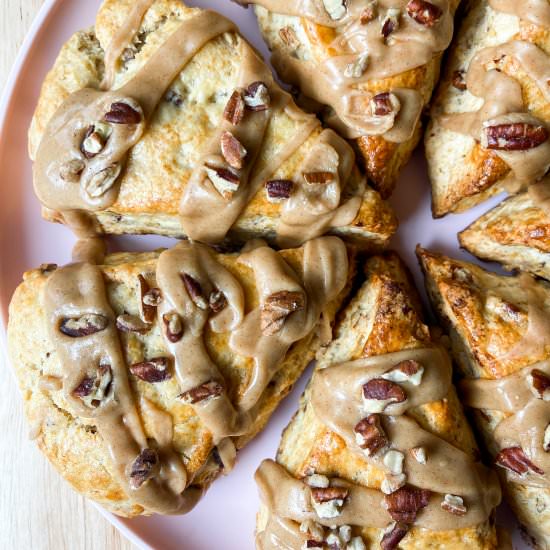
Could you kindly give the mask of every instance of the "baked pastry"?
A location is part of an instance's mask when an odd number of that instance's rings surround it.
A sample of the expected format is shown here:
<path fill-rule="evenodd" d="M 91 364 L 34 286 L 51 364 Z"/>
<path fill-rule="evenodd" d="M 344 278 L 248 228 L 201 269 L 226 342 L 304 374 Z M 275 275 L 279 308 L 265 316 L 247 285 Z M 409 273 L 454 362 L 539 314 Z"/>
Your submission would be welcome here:
<path fill-rule="evenodd" d="M 330 324 L 348 291 L 354 267 L 343 242 L 334 236 L 311 240 L 304 247 L 276 252 L 261 242 L 251 242 L 241 254 L 218 254 L 204 245 L 183 242 L 164 252 L 137 254 L 118 253 L 107 257 L 102 265 L 80 262 L 59 269 L 50 265 L 27 273 L 13 298 L 9 311 L 8 342 L 10 355 L 25 401 L 25 407 L 32 433 L 45 455 L 76 490 L 115 513 L 127 517 L 143 514 L 188 512 L 218 473 L 230 471 L 236 453 L 265 425 L 270 415 L 330 334 Z"/>
<path fill-rule="evenodd" d="M 550 167 L 550 143 L 548 130 L 550 121 L 550 90 L 547 83 L 550 76 L 550 4 L 545 0 L 534 0 L 527 3 L 508 0 L 481 0 L 467 2 L 465 15 L 446 64 L 446 69 L 434 101 L 431 120 L 425 140 L 429 172 L 432 185 L 433 213 L 437 218 L 451 212 L 463 211 L 504 190 L 515 192 L 540 179 Z"/>
<path fill-rule="evenodd" d="M 458 261 L 420 249 L 418 254 L 426 276 L 426 285 L 433 305 L 450 334 L 454 355 L 463 378 L 461 385 L 462 403 L 471 408 L 474 421 L 483 440 L 499 471 L 507 501 L 516 514 L 528 537 L 536 548 L 546 549 L 550 547 L 550 506 L 548 437 L 550 417 L 547 389 L 550 385 L 550 286 L 544 282 L 535 283 L 530 276 L 506 277 L 488 272 L 475 265 Z"/>
<path fill-rule="evenodd" d="M 289 0 L 238 0 L 242 4 L 255 4 L 257 17 L 264 36 L 273 54 L 272 63 L 283 80 L 296 86 L 308 97 L 316 101 L 318 110 L 325 105 L 324 120 L 354 142 L 364 160 L 367 174 L 373 185 L 385 198 L 392 193 L 398 176 L 421 137 L 420 115 L 428 102 L 439 77 L 441 55 L 450 43 L 453 31 L 453 16 L 460 0 L 400 0 L 390 2 L 386 0 L 307 0 L 300 2 Z"/>
<path fill-rule="evenodd" d="M 487 213 L 459 234 L 459 239 L 462 246 L 479 258 L 500 262 L 508 269 L 521 269 L 550 280 L 550 181 L 543 181 L 529 187 L 528 191 L 509 198 Z"/>
<path fill-rule="evenodd" d="M 367 280 L 341 315 L 335 330 L 335 338 L 321 355 L 316 371 L 301 401 L 300 408 L 283 435 L 276 462 L 269 460 L 262 463 L 256 475 L 262 503 L 257 525 L 257 549 L 334 548 L 356 550 L 379 547 L 384 550 L 437 548 L 454 549 L 499 549 L 492 513 L 501 499 L 497 476 L 478 462 L 476 445 L 451 381 L 451 363 L 446 351 L 437 343 L 422 319 L 420 302 L 407 271 L 395 254 L 370 258 L 366 265 Z"/>
<path fill-rule="evenodd" d="M 355 167 L 354 153 L 347 143 L 330 130 L 324 130 L 316 118 L 299 110 L 289 95 L 274 83 L 271 72 L 231 22 L 215 12 L 186 7 L 180 0 L 105 0 L 99 11 L 95 27 L 74 35 L 62 50 L 44 85 L 30 130 L 30 153 L 34 163 L 34 185 L 47 219 L 68 223 L 79 233 L 153 233 L 213 243 L 221 242 L 229 232 L 231 239 L 243 241 L 262 236 L 283 246 L 296 245 L 329 231 L 358 241 L 365 248 L 384 246 L 396 227 L 394 215 Z"/>

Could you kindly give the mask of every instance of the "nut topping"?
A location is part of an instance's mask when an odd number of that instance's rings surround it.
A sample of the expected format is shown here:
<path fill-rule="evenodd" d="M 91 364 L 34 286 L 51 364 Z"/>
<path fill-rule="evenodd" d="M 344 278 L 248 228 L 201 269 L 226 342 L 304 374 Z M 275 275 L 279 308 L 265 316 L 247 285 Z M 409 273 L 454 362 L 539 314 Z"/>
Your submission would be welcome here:
<path fill-rule="evenodd" d="M 120 331 L 128 333 L 133 332 L 141 334 L 147 333 L 150 329 L 151 325 L 143 321 L 138 317 L 133 315 L 123 314 L 117 317 L 116 324 L 117 327 Z"/>
<path fill-rule="evenodd" d="M 223 131 L 221 138 L 221 151 L 223 156 L 226 161 L 232 168 L 239 169 L 243 168 L 243 161 L 247 154 L 247 152 L 238 139 L 234 137 L 232 133 L 228 131 Z"/>
<path fill-rule="evenodd" d="M 74 338 L 89 336 L 104 330 L 108 326 L 109 322 L 106 316 L 95 314 L 85 314 L 76 318 L 67 318 L 62 321 L 59 327 L 60 331 L 67 336 Z"/>
<path fill-rule="evenodd" d="M 162 302 L 162 294 L 159 288 L 151 288 L 144 276 L 140 274 L 138 278 L 140 289 L 140 313 L 143 321 L 147 323 L 151 323 L 155 320 L 157 306 Z"/>
<path fill-rule="evenodd" d="M 181 278 L 184 284 L 186 289 L 189 296 L 197 307 L 203 310 L 207 310 L 209 306 L 204 296 L 201 284 L 192 276 L 186 273 L 182 273 Z"/>
<path fill-rule="evenodd" d="M 384 505 L 388 512 L 395 521 L 409 524 L 415 522 L 418 511 L 428 505 L 431 492 L 428 490 L 414 488 L 406 486 L 399 489 L 393 493 L 384 497 Z"/>
<path fill-rule="evenodd" d="M 534 369 L 528 374 L 527 378 L 529 386 L 533 394 L 539 399 L 546 401 L 550 401 L 550 378 L 547 374 L 542 371 L 538 369 Z"/>
<path fill-rule="evenodd" d="M 268 336 L 273 335 L 282 329 L 286 319 L 291 313 L 305 309 L 306 300 L 303 292 L 280 291 L 267 297 L 261 309 L 261 330 L 264 335 Z"/>
<path fill-rule="evenodd" d="M 543 125 L 539 125 L 516 122 L 518 123 L 500 124 L 492 126 L 488 123 L 485 123 L 481 137 L 481 143 L 484 148 L 492 150 L 519 151 L 527 150 L 538 147 L 548 139 L 549 135 L 548 131 Z"/>
<path fill-rule="evenodd" d="M 346 0 L 323 0 L 323 4 L 326 10 L 330 17 L 334 20 L 339 20 L 343 18 L 346 14 L 347 9 L 346 6 Z"/>
<path fill-rule="evenodd" d="M 289 26 L 285 26 L 279 30 L 279 35 L 281 39 L 285 45 L 292 49 L 296 49 L 300 43 L 298 38 L 293 28 Z"/>
<path fill-rule="evenodd" d="M 406 399 L 406 395 L 403 389 L 397 384 L 391 381 L 380 378 L 376 378 L 369 381 L 363 385 L 363 394 L 365 410 L 372 413 L 377 413 L 382 412 L 385 408 L 391 404 L 404 402 Z"/>
<path fill-rule="evenodd" d="M 130 366 L 130 372 L 137 377 L 142 380 L 149 383 L 158 383 L 163 382 L 171 378 L 172 375 L 168 367 L 168 359 L 164 357 L 158 357 L 139 363 L 134 364 Z"/>
<path fill-rule="evenodd" d="M 464 91 L 467 89 L 467 85 L 465 79 L 465 72 L 462 70 L 456 70 L 453 72 L 452 79 L 452 84 L 455 88 L 459 90 Z"/>
<path fill-rule="evenodd" d="M 407 5 L 406 9 L 409 16 L 418 23 L 429 28 L 433 27 L 441 17 L 443 13 L 439 7 L 431 3 L 424 0 L 410 0 Z"/>
<path fill-rule="evenodd" d="M 121 172 L 121 165 L 118 163 L 114 163 L 93 175 L 85 184 L 84 188 L 89 197 L 94 198 L 99 198 L 109 191 L 115 183 Z"/>
<path fill-rule="evenodd" d="M 60 177 L 65 181 L 72 183 L 77 183 L 85 167 L 85 163 L 79 159 L 73 159 L 68 161 L 61 165 L 59 173 Z"/>
<path fill-rule="evenodd" d="M 178 313 L 174 312 L 170 312 L 163 315 L 163 321 L 165 328 L 165 333 L 168 340 L 172 343 L 176 343 L 182 339 L 184 331 L 183 324 L 181 318 Z"/>
<path fill-rule="evenodd" d="M 419 363 L 413 360 L 406 360 L 401 362 L 397 365 L 382 375 L 382 378 L 394 382 L 406 382 L 416 386 L 420 385 L 424 371 L 424 367 Z"/>
<path fill-rule="evenodd" d="M 227 307 L 228 302 L 226 297 L 224 293 L 218 289 L 214 289 L 211 293 L 209 297 L 209 306 L 212 312 L 216 314 L 220 312 Z"/>
<path fill-rule="evenodd" d="M 405 474 L 401 473 L 396 475 L 386 475 L 382 482 L 381 487 L 381 491 L 385 494 L 390 494 L 396 491 L 401 488 L 406 484 L 407 478 Z"/>
<path fill-rule="evenodd" d="M 322 541 L 318 541 L 311 539 L 310 539 L 306 541 L 305 546 L 306 549 L 313 548 L 323 548 L 324 546 L 324 542 Z"/>
<path fill-rule="evenodd" d="M 408 533 L 409 527 L 407 524 L 400 522 L 394 522 L 386 529 L 382 537 L 380 545 L 382 550 L 393 550 L 397 549 L 399 543 L 406 535 Z"/>
<path fill-rule="evenodd" d="M 223 394 L 224 390 L 222 385 L 216 381 L 210 381 L 183 393 L 179 397 L 189 404 L 194 404 L 218 397 Z"/>
<path fill-rule="evenodd" d="M 253 82 L 247 89 L 244 96 L 244 101 L 247 108 L 253 111 L 264 111 L 268 109 L 270 104 L 270 96 L 268 88 L 263 82 Z"/>
<path fill-rule="evenodd" d="M 395 8 L 389 8 L 387 12 L 386 16 L 382 24 L 381 34 L 386 40 L 399 26 L 400 10 Z"/>
<path fill-rule="evenodd" d="M 344 75 L 348 78 L 358 78 L 362 77 L 366 70 L 368 66 L 369 60 L 369 56 L 368 52 L 364 52 L 357 57 L 355 61 L 347 65 L 346 69 L 344 71 Z"/>
<path fill-rule="evenodd" d="M 241 90 L 235 90 L 231 96 L 225 108 L 223 115 L 224 119 L 229 122 L 235 126 L 239 125 L 242 120 L 244 116 L 245 110 L 245 104 L 243 96 Z"/>
<path fill-rule="evenodd" d="M 320 503 L 324 503 L 333 500 L 345 500 L 348 495 L 348 489 L 341 487 L 313 487 L 311 490 L 312 497 L 315 502 Z"/>
<path fill-rule="evenodd" d="M 427 457 L 425 449 L 422 447 L 415 447 L 410 450 L 411 454 L 415 459 L 418 463 L 425 465 L 427 462 Z"/>
<path fill-rule="evenodd" d="M 397 113 L 401 107 L 400 101 L 395 94 L 389 92 L 386 92 L 375 95 L 370 101 L 370 107 L 371 111 L 374 116 L 387 116 L 393 113 Z"/>
<path fill-rule="evenodd" d="M 355 435 L 357 444 L 364 450 L 368 456 L 372 456 L 382 449 L 387 446 L 388 442 L 387 437 L 380 423 L 380 416 L 376 414 L 372 414 L 359 422 L 354 428 Z"/>
<path fill-rule="evenodd" d="M 363 10 L 360 15 L 360 22 L 363 26 L 367 24 L 375 19 L 377 15 L 377 0 L 371 0 Z"/>
<path fill-rule="evenodd" d="M 267 181 L 265 185 L 267 194 L 268 201 L 274 203 L 283 201 L 290 198 L 294 185 L 293 181 L 289 180 L 280 179 L 278 180 L 273 180 Z"/>
<path fill-rule="evenodd" d="M 323 475 L 315 473 L 305 478 L 305 482 L 311 487 L 316 488 L 328 488 L 330 484 L 330 481 L 328 477 Z"/>
<path fill-rule="evenodd" d="M 111 133 L 111 128 L 106 124 L 99 122 L 90 125 L 87 129 L 80 147 L 81 151 L 86 158 L 90 159 L 94 157 L 102 151 Z"/>
<path fill-rule="evenodd" d="M 311 172 L 303 173 L 303 177 L 306 183 L 312 185 L 325 185 L 331 183 L 335 181 L 336 177 L 335 173 L 326 171 L 321 171 L 317 172 Z"/>
<path fill-rule="evenodd" d="M 130 479 L 130 487 L 135 490 L 139 489 L 143 484 L 153 477 L 157 469 L 159 462 L 159 458 L 155 450 L 147 448 L 140 453 L 131 466 Z"/>
<path fill-rule="evenodd" d="M 463 516 L 467 513 L 467 509 L 464 505 L 463 499 L 459 496 L 454 495 L 450 494 L 446 494 L 443 501 L 441 503 L 441 508 L 446 511 L 454 515 Z"/>
<path fill-rule="evenodd" d="M 140 123 L 142 119 L 142 114 L 127 103 L 125 102 L 116 102 L 111 105 L 109 112 L 105 114 L 104 119 L 106 121 L 115 124 L 127 124 L 131 125 Z"/>
<path fill-rule="evenodd" d="M 528 458 L 520 447 L 511 447 L 502 450 L 498 453 L 495 460 L 495 464 L 511 471 L 521 476 L 525 475 L 530 471 L 540 475 L 544 475 L 544 471 L 539 468 L 532 462 Z"/>
<path fill-rule="evenodd" d="M 205 167 L 206 174 L 219 194 L 226 200 L 230 200 L 237 191 L 240 184 L 240 179 L 238 175 L 231 170 L 226 168 L 215 166 L 211 164 L 206 164 Z"/>
<path fill-rule="evenodd" d="M 390 470 L 393 475 L 397 475 L 402 474 L 403 470 L 404 454 L 398 451 L 394 450 L 389 450 L 384 456 L 383 461 L 384 465 Z"/>
<path fill-rule="evenodd" d="M 78 386 L 73 390 L 72 395 L 81 399 L 85 405 L 91 408 L 96 408 L 100 406 L 102 402 L 107 398 L 111 388 L 112 380 L 112 373 L 110 365 L 101 365 L 97 367 L 94 376 L 88 376 L 82 380 Z"/>

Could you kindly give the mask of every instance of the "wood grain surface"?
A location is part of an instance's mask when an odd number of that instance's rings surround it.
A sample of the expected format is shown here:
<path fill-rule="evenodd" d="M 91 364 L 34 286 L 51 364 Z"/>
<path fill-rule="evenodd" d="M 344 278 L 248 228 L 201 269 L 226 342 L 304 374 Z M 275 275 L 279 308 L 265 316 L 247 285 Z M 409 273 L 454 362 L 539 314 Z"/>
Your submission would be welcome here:
<path fill-rule="evenodd" d="M 94 507 L 71 490 L 42 456 L 33 442 L 28 440 L 28 428 L 24 419 L 20 395 L 13 376 L 5 364 L 0 364 L 0 548 L 18 550 L 130 550 L 136 548 L 104 519 Z M 44 0 L 0 0 L 0 90 L 4 89 L 8 74 L 27 31 Z"/>

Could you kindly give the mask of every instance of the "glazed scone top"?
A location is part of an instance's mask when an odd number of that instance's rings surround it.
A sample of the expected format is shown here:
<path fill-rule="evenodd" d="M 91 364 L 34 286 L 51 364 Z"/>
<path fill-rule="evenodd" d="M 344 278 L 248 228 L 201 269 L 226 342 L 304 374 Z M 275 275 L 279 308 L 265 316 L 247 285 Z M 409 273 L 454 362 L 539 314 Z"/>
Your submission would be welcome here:
<path fill-rule="evenodd" d="M 165 111 L 164 104 L 167 96 L 176 107 L 184 101 L 177 91 L 178 78 L 183 72 L 196 70 L 194 59 L 204 55 L 208 45 L 222 41 L 239 52 L 238 66 L 229 68 L 237 73 L 237 83 L 227 101 L 221 120 L 209 121 L 218 128 L 190 155 L 194 158 L 178 211 L 185 234 L 197 240 L 219 242 L 256 195 L 262 193 L 280 209 L 278 233 L 280 245 L 298 244 L 323 233 L 332 227 L 349 225 L 358 215 L 365 191 L 365 181 L 357 176 L 352 149 L 330 130 L 322 132 L 318 121 L 296 108 L 290 97 L 275 84 L 269 71 L 253 49 L 238 35 L 232 22 L 213 12 L 191 9 L 171 0 L 145 0 L 124 7 L 128 20 L 108 25 L 110 36 L 104 36 L 103 19 L 112 8 L 110 0 L 105 3 L 98 17 L 97 34 L 103 44 L 109 44 L 104 55 L 102 89 L 86 86 L 65 98 L 42 131 L 39 142 L 30 140 L 36 161 L 34 167 L 35 188 L 44 207 L 61 212 L 64 221 L 80 232 L 88 231 L 82 211 L 103 211 L 127 196 L 125 166 L 131 163 L 134 171 L 139 160 L 137 156 Z M 266 151 L 265 142 L 271 145 L 273 128 L 283 122 L 292 126 L 292 135 L 274 151 Z M 274 174 L 309 140 L 309 154 L 294 163 L 292 178 L 282 179 Z M 139 34 L 140 25 L 153 26 L 152 39 L 144 47 Z M 156 184 L 172 187 L 169 177 Z M 353 187 L 352 196 L 343 197 L 349 184 Z M 37 118 L 30 135 L 35 134 Z"/>
<path fill-rule="evenodd" d="M 256 4 L 274 13 L 301 18 L 301 24 L 283 27 L 279 32 L 286 48 L 281 52 L 275 51 L 273 60 L 283 79 L 299 86 L 305 94 L 322 104 L 330 106 L 336 113 L 328 121 L 347 137 L 353 138 L 369 135 L 380 135 L 390 142 L 402 143 L 412 138 L 423 107 L 423 98 L 419 92 L 411 88 L 391 86 L 377 94 L 365 89 L 364 84 L 369 81 L 387 79 L 428 63 L 436 54 L 446 49 L 452 37 L 453 17 L 447 0 L 428 2 L 424 0 L 374 1 L 346 0 L 306 0 L 299 2 L 288 0 L 240 0 L 242 4 Z M 296 27 L 307 37 L 313 47 L 306 52 L 301 52 Z"/>

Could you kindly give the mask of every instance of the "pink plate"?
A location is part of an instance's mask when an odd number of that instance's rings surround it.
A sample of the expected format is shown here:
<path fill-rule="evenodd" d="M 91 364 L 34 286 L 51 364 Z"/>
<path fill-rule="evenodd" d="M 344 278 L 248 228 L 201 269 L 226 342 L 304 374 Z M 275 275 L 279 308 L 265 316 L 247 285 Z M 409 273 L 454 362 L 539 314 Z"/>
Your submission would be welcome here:
<path fill-rule="evenodd" d="M 29 33 L 9 80 L 0 108 L 0 164 L 2 171 L 0 214 L 0 344 L 3 344 L 9 300 L 24 271 L 47 262 L 68 263 L 74 238 L 64 227 L 42 221 L 40 208 L 32 189 L 31 165 L 27 153 L 27 132 L 42 82 L 63 44 L 74 31 L 93 25 L 95 14 L 100 4 L 100 0 L 47 0 Z M 201 550 L 220 548 L 227 550 L 242 550 L 254 548 L 253 537 L 258 500 L 253 474 L 262 459 L 274 456 L 281 432 L 297 408 L 298 399 L 309 376 L 309 371 L 302 378 L 292 393 L 282 404 L 263 433 L 240 454 L 238 463 L 231 475 L 216 482 L 194 511 L 184 517 L 155 517 L 130 520 L 120 519 L 102 511 L 108 519 L 141 548 Z M 402 224 L 393 244 L 411 268 L 420 288 L 423 283 L 413 252 L 417 243 L 459 257 L 472 258 L 458 248 L 456 234 L 503 198 L 498 197 L 464 214 L 433 221 L 430 210 L 430 191 L 422 154 L 419 150 L 403 174 L 392 201 Z M 252 11 L 242 9 L 228 0 L 193 0 L 187 4 L 216 9 L 236 21 L 244 35 L 267 57 L 267 49 L 261 39 Z M 173 240 L 156 237 L 121 237 L 110 240 L 111 250 L 143 250 L 170 245 Z M 503 510 L 502 523 L 510 525 L 510 515 Z M 516 548 L 524 548 L 515 532 Z"/>

